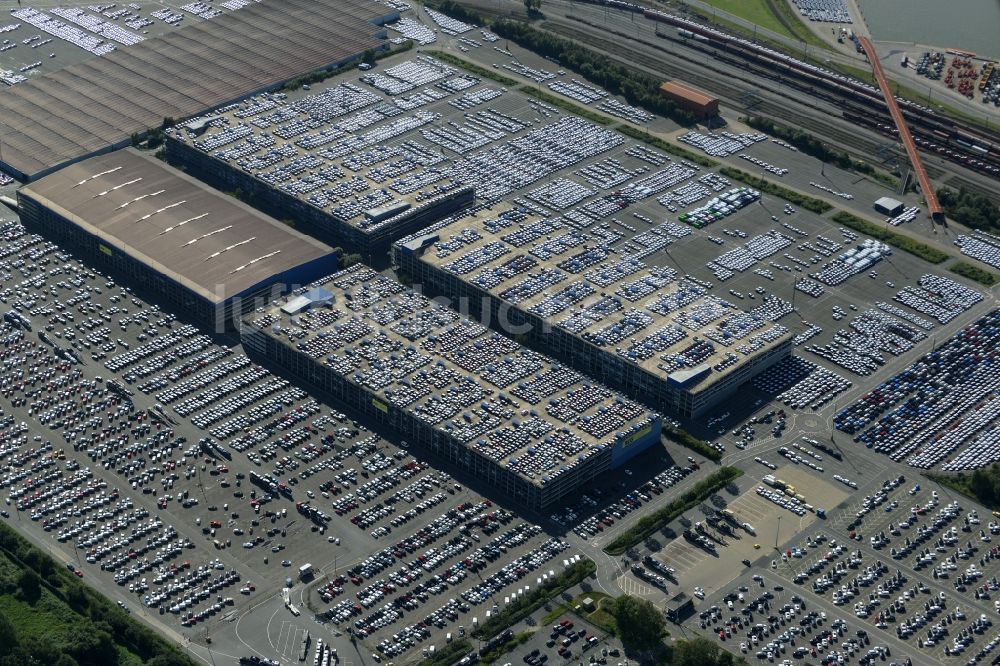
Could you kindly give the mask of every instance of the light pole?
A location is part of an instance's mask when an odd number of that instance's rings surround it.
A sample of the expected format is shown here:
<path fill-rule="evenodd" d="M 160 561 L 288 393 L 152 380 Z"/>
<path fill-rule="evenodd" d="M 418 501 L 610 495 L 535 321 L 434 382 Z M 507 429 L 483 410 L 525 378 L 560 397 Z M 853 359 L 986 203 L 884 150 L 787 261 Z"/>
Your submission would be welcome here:
<path fill-rule="evenodd" d="M 781 517 L 779 514 L 777 524 L 775 540 L 775 550 L 778 550 L 778 544 L 780 529 L 780 523 Z"/>

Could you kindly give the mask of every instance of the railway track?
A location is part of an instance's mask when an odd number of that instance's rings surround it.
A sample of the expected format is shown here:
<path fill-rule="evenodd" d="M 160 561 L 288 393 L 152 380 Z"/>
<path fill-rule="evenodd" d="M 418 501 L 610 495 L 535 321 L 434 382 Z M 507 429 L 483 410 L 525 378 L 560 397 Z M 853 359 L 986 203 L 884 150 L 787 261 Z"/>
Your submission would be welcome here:
<path fill-rule="evenodd" d="M 815 113 L 795 112 L 784 102 L 761 97 L 759 103 L 749 109 L 743 101 L 744 93 L 749 89 L 753 88 L 772 95 L 782 95 L 781 91 L 760 85 L 759 77 L 775 80 L 774 73 L 754 70 L 740 61 L 731 62 L 734 66 L 740 65 L 740 72 L 746 71 L 751 78 L 735 77 L 735 72 L 698 63 L 699 67 L 710 70 L 712 75 L 704 74 L 693 68 L 676 65 L 667 60 L 654 58 L 634 49 L 626 49 L 616 42 L 608 41 L 589 32 L 584 32 L 559 24 L 548 23 L 545 28 L 568 38 L 587 41 L 602 50 L 655 73 L 684 79 L 714 92 L 730 106 L 746 113 L 761 114 L 780 119 L 792 126 L 800 127 L 839 145 L 854 157 L 867 160 L 886 142 L 860 135 L 855 128 L 838 127 L 829 121 L 832 109 L 805 102 L 798 103 L 809 108 Z M 821 121 L 814 117 L 816 113 L 825 114 L 825 119 Z M 713 53 L 727 61 L 726 55 L 721 53 Z M 666 52 L 670 53 L 661 47 L 650 45 Z M 729 80 L 740 81 L 730 85 Z"/>
<path fill-rule="evenodd" d="M 885 124 L 893 124 L 882 100 L 855 97 L 849 100 L 832 91 L 798 81 L 793 77 L 782 77 L 771 70 L 759 68 L 725 48 L 719 48 L 709 42 L 696 45 L 663 35 L 666 40 L 703 53 L 713 61 L 725 62 L 733 69 L 716 68 L 707 62 L 673 63 L 670 58 L 657 59 L 636 48 L 627 48 L 624 44 L 636 43 L 662 52 L 676 59 L 685 57 L 659 45 L 621 33 L 573 16 L 565 17 L 588 31 L 549 21 L 544 24 L 548 30 L 576 40 L 585 40 L 601 50 L 652 73 L 685 79 L 712 91 L 734 108 L 741 111 L 767 114 L 808 130 L 823 138 L 835 143 L 854 157 L 868 161 L 888 141 L 895 144 L 898 140 L 895 136 L 876 138 L 857 132 L 858 124 L 845 120 L 839 129 L 832 118 L 841 116 L 845 109 L 862 109 L 867 118 L 879 118 Z M 940 121 L 920 116 L 909 109 L 904 109 L 914 135 L 931 143 L 940 143 L 943 139 L 926 128 L 939 127 Z M 781 101 L 769 100 L 761 94 L 759 104 L 748 110 L 743 96 L 749 88 L 776 97 Z M 986 186 L 975 184 L 967 178 L 953 175 L 945 184 L 960 182 L 974 186 L 966 188 L 995 196 Z M 951 143 L 955 155 L 950 158 L 927 151 L 928 157 L 959 162 L 970 153 Z M 947 176 L 947 169 L 926 164 L 927 175 L 934 180 Z M 780 90 L 781 86 L 792 87 L 807 94 L 789 100 L 787 90 Z M 624 43 L 606 39 L 608 33 L 628 39 Z M 776 82 L 778 88 L 761 84 L 762 80 Z M 882 137 L 882 132 L 866 128 L 876 136 Z M 825 101 L 826 106 L 809 100 L 814 98 Z M 807 109 L 801 111 L 794 109 L 793 105 Z"/>

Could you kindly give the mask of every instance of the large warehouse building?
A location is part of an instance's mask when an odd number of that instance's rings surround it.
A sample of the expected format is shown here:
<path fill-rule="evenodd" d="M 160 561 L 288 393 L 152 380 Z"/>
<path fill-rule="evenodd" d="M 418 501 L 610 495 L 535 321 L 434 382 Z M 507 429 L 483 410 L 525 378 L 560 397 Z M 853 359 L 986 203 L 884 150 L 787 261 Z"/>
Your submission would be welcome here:
<path fill-rule="evenodd" d="M 337 260 L 331 247 L 294 230 L 236 200 L 211 189 L 154 158 L 129 148 L 76 163 L 17 190 L 22 223 L 156 298 L 200 324 L 217 331 L 235 325 L 233 318 L 258 305 L 256 299 L 267 301 L 293 287 L 307 283 L 336 269 Z"/>
<path fill-rule="evenodd" d="M 13 86 L 0 95 L 0 136 L 3 142 L 0 169 L 21 180 L 31 180 L 86 157 L 129 145 L 132 135 L 160 127 L 166 118 L 187 118 L 284 83 L 314 70 L 334 67 L 360 57 L 366 50 L 388 48 L 387 33 L 382 24 L 399 19 L 399 12 L 370 0 L 284 0 L 258 3 L 113 52 Z"/>
<path fill-rule="evenodd" d="M 735 392 L 738 387 L 791 352 L 792 333 L 766 316 L 767 309 L 747 312 L 709 292 L 704 284 L 685 276 L 679 279 L 674 268 L 649 264 L 644 260 L 671 243 L 669 234 L 656 227 L 622 242 L 606 243 L 597 235 L 570 227 L 557 219 L 543 219 L 505 203 L 491 209 L 479 208 L 396 242 L 393 252 L 394 263 L 429 294 L 450 297 L 465 312 L 506 333 L 518 335 L 534 347 L 656 409 L 689 417 L 699 416 Z"/>
<path fill-rule="evenodd" d="M 448 65 L 424 54 L 361 77 L 362 86 L 353 79 L 317 86 L 307 96 L 287 99 L 282 95 L 262 94 L 191 124 L 179 125 L 166 132 L 166 155 L 169 162 L 220 189 L 245 192 L 260 209 L 324 241 L 361 254 L 371 264 L 376 254 L 385 254 L 394 240 L 423 228 L 475 201 L 475 187 L 450 176 L 442 151 L 425 141 L 421 134 L 445 123 L 440 114 L 420 108 L 434 98 L 441 99 L 472 80 Z"/>
<path fill-rule="evenodd" d="M 606 470 L 615 468 L 660 440 L 661 420 L 656 414 L 543 355 L 520 347 L 517 343 L 360 264 L 301 289 L 276 304 L 244 317 L 241 334 L 245 349 L 252 356 L 273 365 L 315 389 L 340 400 L 481 480 L 484 485 L 530 509 L 540 510 L 580 488 Z"/>

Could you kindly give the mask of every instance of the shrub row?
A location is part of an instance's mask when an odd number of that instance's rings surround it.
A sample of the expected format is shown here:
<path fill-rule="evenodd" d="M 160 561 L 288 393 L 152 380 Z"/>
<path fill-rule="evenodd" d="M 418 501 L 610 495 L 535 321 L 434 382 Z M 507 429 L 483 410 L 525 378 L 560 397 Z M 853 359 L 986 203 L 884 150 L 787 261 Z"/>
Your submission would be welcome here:
<path fill-rule="evenodd" d="M 808 196 L 749 173 L 730 167 L 720 167 L 719 173 L 733 180 L 742 182 L 763 192 L 783 199 L 793 204 L 818 214 L 822 214 L 832 209 L 832 205 L 823 200 Z"/>
<path fill-rule="evenodd" d="M 468 640 L 462 639 L 446 645 L 439 651 L 436 650 L 434 655 L 431 655 L 426 658 L 422 658 L 420 663 L 424 666 L 450 666 L 456 663 L 463 657 L 473 651 L 473 646 Z"/>
<path fill-rule="evenodd" d="M 520 87 L 520 91 L 528 95 L 536 98 L 546 103 L 557 107 L 601 125 L 609 125 L 615 122 L 612 118 L 573 103 L 564 98 L 541 91 L 529 85 L 524 85 Z"/>
<path fill-rule="evenodd" d="M 711 446 L 706 442 L 692 435 L 688 432 L 682 429 L 668 426 L 662 430 L 665 436 L 672 441 L 682 446 L 698 453 L 709 459 L 717 462 L 721 460 L 722 456 L 721 452 Z"/>
<path fill-rule="evenodd" d="M 578 584 L 596 571 L 596 564 L 591 559 L 582 559 L 554 577 L 520 597 L 516 602 L 512 602 L 488 619 L 472 632 L 474 638 L 487 639 L 516 624 L 538 609 L 555 596 Z"/>
<path fill-rule="evenodd" d="M 649 134 L 637 128 L 627 125 L 620 125 L 614 129 L 629 137 L 640 141 L 674 156 L 705 167 L 712 168 L 716 167 L 719 163 L 702 155 L 698 154 Z"/>
<path fill-rule="evenodd" d="M 441 61 L 465 70 L 481 78 L 489 79 L 505 86 L 512 87 L 517 85 L 517 81 L 489 69 L 446 52 L 434 50 L 425 50 L 423 52 Z"/>
<path fill-rule="evenodd" d="M 965 277 L 985 286 L 990 287 L 996 284 L 1000 279 L 996 274 L 963 261 L 958 261 L 948 269 L 952 272 Z"/>
<path fill-rule="evenodd" d="M 742 470 L 732 467 L 722 467 L 665 507 L 640 519 L 635 525 L 621 534 L 603 549 L 609 554 L 618 556 L 622 554 L 668 524 L 686 511 L 696 506 L 736 478 L 743 474 Z"/>
<path fill-rule="evenodd" d="M 833 221 L 882 241 L 899 249 L 914 255 L 934 264 L 939 264 L 948 259 L 950 255 L 942 251 L 927 245 L 907 236 L 902 235 L 864 220 L 846 211 L 840 211 L 832 217 Z"/>

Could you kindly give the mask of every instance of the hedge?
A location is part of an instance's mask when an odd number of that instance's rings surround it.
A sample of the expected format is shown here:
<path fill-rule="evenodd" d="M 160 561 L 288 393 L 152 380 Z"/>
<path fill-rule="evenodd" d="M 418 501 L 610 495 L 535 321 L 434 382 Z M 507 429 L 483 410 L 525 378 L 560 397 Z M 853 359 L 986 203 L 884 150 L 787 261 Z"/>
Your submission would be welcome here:
<path fill-rule="evenodd" d="M 710 168 L 718 166 L 717 162 L 701 155 L 695 153 L 651 135 L 637 128 L 627 125 L 619 125 L 615 129 L 621 133 L 632 138 L 646 143 L 658 149 L 675 156 L 693 163 Z"/>
<path fill-rule="evenodd" d="M 434 654 L 420 660 L 423 666 L 451 666 L 457 662 L 466 655 L 471 653 L 474 649 L 471 643 L 468 640 L 462 639 L 446 645 L 440 651 L 436 650 Z"/>
<path fill-rule="evenodd" d="M 840 211 L 832 217 L 833 221 L 882 241 L 934 264 L 939 264 L 948 259 L 951 255 L 920 242 L 910 237 L 899 234 L 864 220 L 846 211 Z"/>
<path fill-rule="evenodd" d="M 637 523 L 610 542 L 603 550 L 610 555 L 620 555 L 661 529 L 685 512 L 701 503 L 729 483 L 743 474 L 743 470 L 733 467 L 722 467 L 665 507 L 640 519 Z"/>
<path fill-rule="evenodd" d="M 530 640 L 533 636 L 533 632 L 525 631 L 514 635 L 511 639 L 482 654 L 480 658 L 481 663 L 488 665 L 493 663 L 518 646 Z"/>
<path fill-rule="evenodd" d="M 733 180 L 739 181 L 758 189 L 762 192 L 776 196 L 802 208 L 806 209 L 818 214 L 822 214 L 832 209 L 832 205 L 823 200 L 808 196 L 762 178 L 731 167 L 723 167 L 719 169 L 719 173 Z"/>
<path fill-rule="evenodd" d="M 591 559 L 582 559 L 560 573 L 506 606 L 483 623 L 471 633 L 474 638 L 487 639 L 524 619 L 557 595 L 581 582 L 596 571 L 596 564 Z"/>
<path fill-rule="evenodd" d="M 990 287 L 1000 281 L 1000 277 L 993 273 L 963 261 L 959 261 L 949 268 L 950 271 L 979 283 L 985 286 Z"/>
<path fill-rule="evenodd" d="M 520 87 L 520 91 L 535 98 L 601 125 L 609 125 L 615 122 L 613 119 L 588 109 L 572 103 L 565 99 L 539 90 L 529 85 L 524 85 Z"/>
<path fill-rule="evenodd" d="M 722 452 L 714 448 L 704 441 L 695 437 L 685 430 L 671 426 L 668 426 L 663 429 L 663 434 L 670 440 L 684 447 L 694 451 L 704 456 L 709 459 L 717 462 L 721 460 L 722 456 Z"/>
<path fill-rule="evenodd" d="M 516 86 L 518 82 L 499 73 L 446 52 L 434 50 L 424 50 L 423 52 L 441 61 L 465 70 L 479 77 L 489 79 L 502 85 L 510 87 Z"/>

